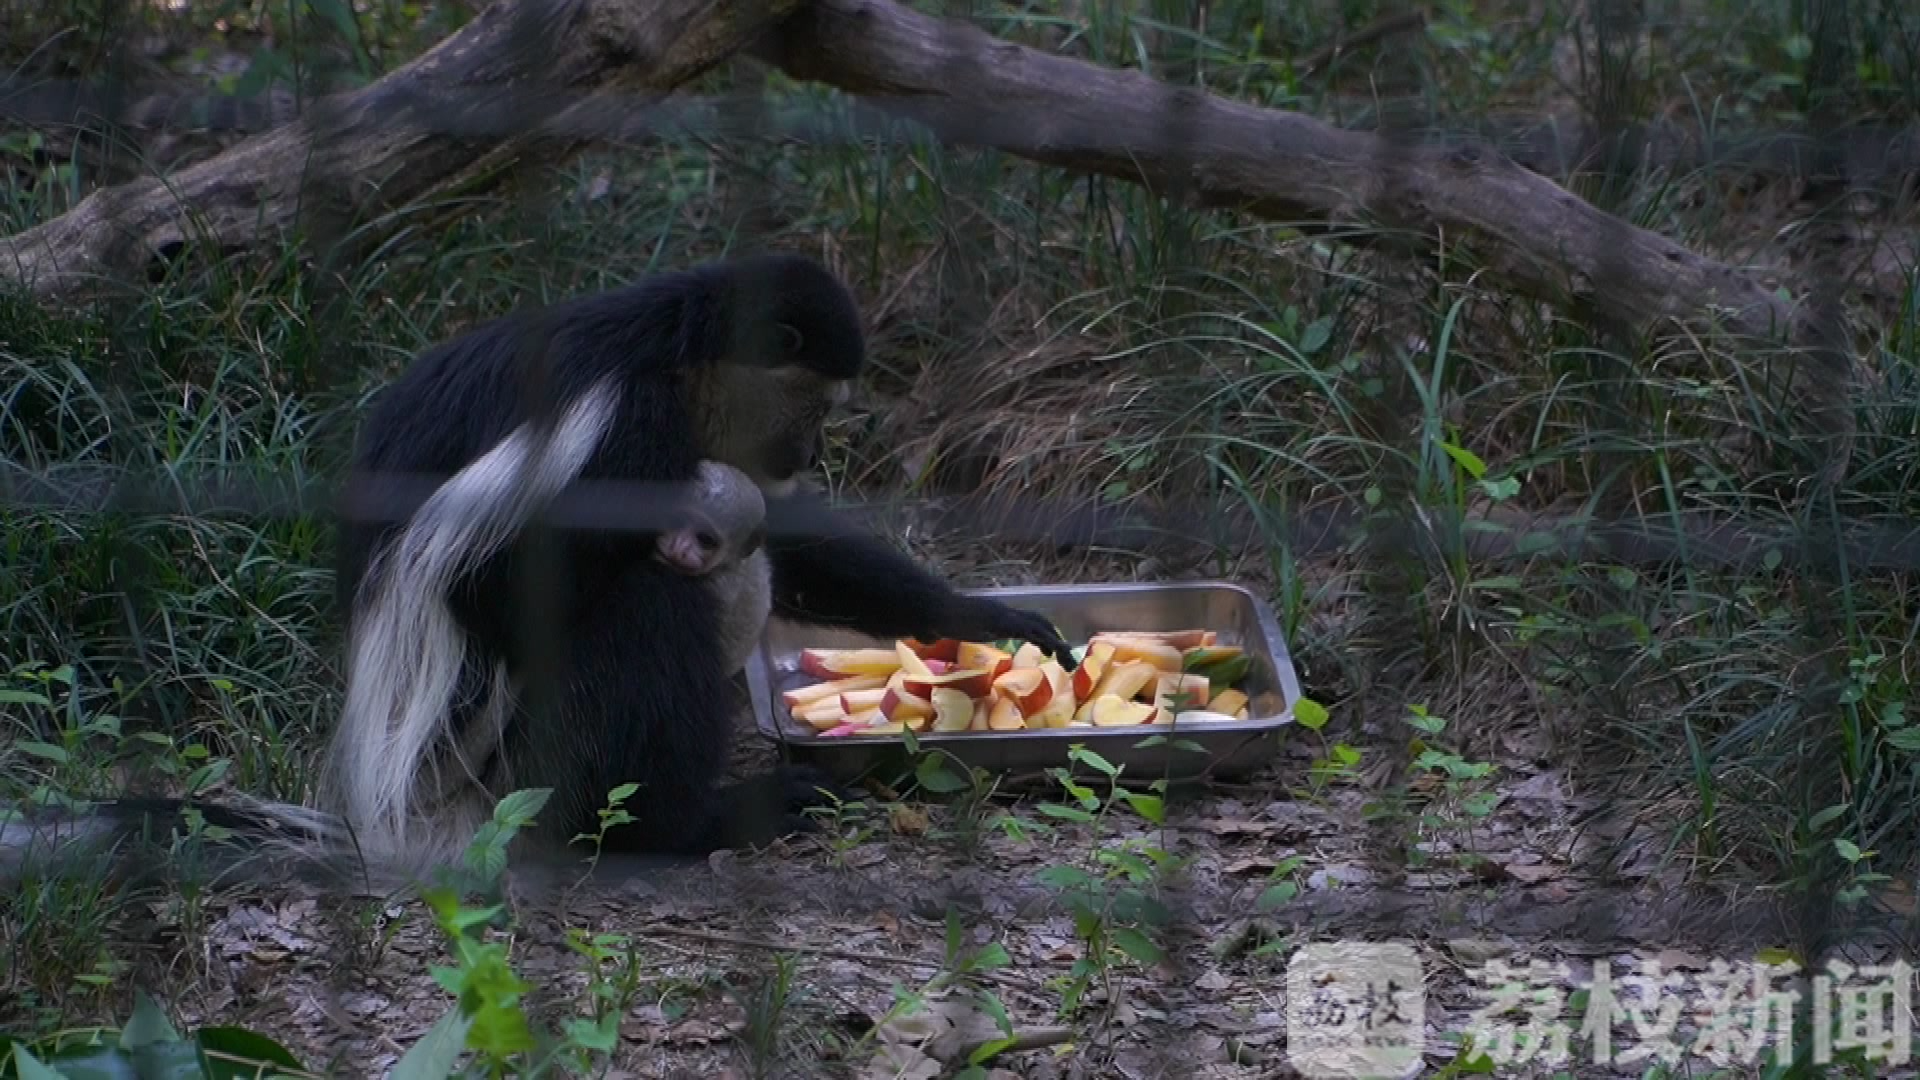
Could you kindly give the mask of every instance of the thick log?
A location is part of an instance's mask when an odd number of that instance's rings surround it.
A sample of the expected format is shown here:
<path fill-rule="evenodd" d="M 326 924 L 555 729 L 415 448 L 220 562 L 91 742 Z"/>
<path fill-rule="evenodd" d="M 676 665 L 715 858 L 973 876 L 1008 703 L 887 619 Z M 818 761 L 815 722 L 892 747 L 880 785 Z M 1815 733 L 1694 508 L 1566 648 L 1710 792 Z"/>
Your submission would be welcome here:
<path fill-rule="evenodd" d="M 0 270 L 43 298 L 70 296 L 146 273 L 153 261 L 193 242 L 233 250 L 319 222 L 344 232 L 475 175 L 493 175 L 536 151 L 548 162 L 580 145 L 576 138 L 555 134 L 590 126 L 570 122 L 566 113 L 595 106 L 590 91 L 627 90 L 624 100 L 657 100 L 735 53 L 798 5 L 799 0 L 503 0 L 427 53 L 361 90 L 324 100 L 298 121 L 255 137 L 164 180 L 148 179 L 95 192 L 65 215 L 0 242 Z M 491 137 L 460 137 L 462 127 L 489 130 Z"/>
<path fill-rule="evenodd" d="M 998 148 L 1031 160 L 1143 184 L 1155 192 L 1309 227 L 1342 227 L 1337 236 L 1352 240 L 1365 228 L 1466 242 L 1492 280 L 1534 298 L 1640 332 L 1713 321 L 1754 350 L 1787 344 L 1798 398 L 1815 411 L 1815 427 L 1840 441 L 1824 453 L 1830 466 L 1847 452 L 1852 421 L 1846 405 L 1851 365 L 1831 328 L 1818 326 L 1807 304 L 1784 299 L 1746 270 L 1709 258 L 1611 215 L 1476 140 L 1448 145 L 1342 129 L 1305 115 L 1253 106 L 1163 82 L 1139 71 L 1111 69 L 1003 41 L 971 25 L 921 14 L 890 0 L 813 0 L 759 46 L 762 53 L 796 77 L 827 83 L 931 129 L 947 141 Z"/>

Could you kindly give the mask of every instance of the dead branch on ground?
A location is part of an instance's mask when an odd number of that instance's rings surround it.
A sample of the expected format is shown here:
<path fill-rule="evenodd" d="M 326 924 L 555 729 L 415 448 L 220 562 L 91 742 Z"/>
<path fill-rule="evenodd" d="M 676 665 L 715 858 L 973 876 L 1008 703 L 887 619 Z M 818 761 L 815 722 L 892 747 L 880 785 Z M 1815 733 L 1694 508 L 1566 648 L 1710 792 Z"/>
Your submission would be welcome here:
<path fill-rule="evenodd" d="M 1804 305 L 1785 300 L 1752 275 L 1613 217 L 1481 143 L 1435 144 L 1339 128 L 1305 115 L 1262 108 L 1160 81 L 1140 71 L 1112 69 L 1002 41 L 973 26 L 922 14 L 888 0 L 811 0 L 762 45 L 762 51 L 794 76 L 827 83 L 931 129 L 948 141 L 996 148 L 1039 162 L 1139 183 L 1158 193 L 1308 227 L 1345 226 L 1339 237 L 1359 241 L 1353 226 L 1413 237 L 1467 240 L 1492 278 L 1524 295 L 1640 332 L 1713 321 L 1760 354 L 1786 344 L 1798 393 L 1811 403 L 1816 429 L 1836 442 L 1826 453 L 1830 468 L 1848 452 L 1852 426 L 1849 358 Z"/>
<path fill-rule="evenodd" d="M 367 87 L 322 101 L 297 122 L 264 133 L 166 179 L 147 179 L 95 192 L 66 214 L 0 242 L 0 276 L 11 277 L 44 299 L 69 297 L 146 274 L 155 260 L 202 241 L 218 252 L 246 248 L 266 237 L 297 231 L 352 230 L 432 194 L 495 182 L 536 151 L 549 161 L 579 146 L 580 112 L 596 108 L 591 91 L 624 90 L 657 99 L 731 56 L 801 0 L 518 0 L 495 4 L 433 49 Z"/>

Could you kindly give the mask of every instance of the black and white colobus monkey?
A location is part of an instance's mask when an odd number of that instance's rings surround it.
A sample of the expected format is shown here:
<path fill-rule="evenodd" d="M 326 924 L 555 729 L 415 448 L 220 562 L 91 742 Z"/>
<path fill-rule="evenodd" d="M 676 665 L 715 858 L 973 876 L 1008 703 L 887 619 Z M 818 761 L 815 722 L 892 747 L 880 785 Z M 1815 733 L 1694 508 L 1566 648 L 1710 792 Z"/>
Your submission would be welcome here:
<path fill-rule="evenodd" d="M 791 766 L 721 788 L 738 697 L 734 680 L 770 615 L 891 637 L 1030 640 L 1072 667 L 1070 650 L 1042 616 L 961 593 L 879 539 L 852 527 L 802 484 L 820 454 L 825 419 L 863 371 L 866 355 L 857 309 L 846 287 L 818 263 L 795 255 L 766 255 L 700 265 L 481 325 L 424 352 L 380 394 L 362 430 L 351 470 L 358 477 L 432 477 L 435 491 L 405 522 L 343 519 L 339 586 L 351 620 L 347 701 L 330 746 L 316 810 L 244 801 L 213 808 L 208 819 L 230 827 L 258 824 L 296 861 L 358 855 L 370 866 L 449 861 L 510 789 L 553 788 L 531 842 L 554 849 L 599 826 L 594 812 L 618 784 L 639 785 L 625 807 L 638 821 L 607 836 L 613 850 L 689 854 L 762 842 L 803 825 L 798 813 L 817 799 L 820 776 Z M 556 501 L 601 487 L 617 501 L 621 483 L 655 484 L 699 497 L 705 463 L 734 468 L 762 493 L 770 526 L 764 543 L 733 564 L 688 574 L 660 535 L 550 521 Z M 156 803 L 125 803 L 109 821 L 153 813 Z"/>
<path fill-rule="evenodd" d="M 364 428 L 355 471 L 449 476 L 405 527 L 352 526 L 344 564 L 354 642 L 345 715 L 334 740 L 327 790 L 364 850 L 448 853 L 471 836 L 499 796 L 515 788 L 552 787 L 536 839 L 556 846 L 598 825 L 594 812 L 616 785 L 639 784 L 626 809 L 639 820 L 607 841 L 615 849 L 690 853 L 763 842 L 800 825 L 799 811 L 820 800 L 813 771 L 789 767 L 720 789 L 737 699 L 734 681 L 770 615 L 893 636 L 1027 639 L 1071 663 L 1071 652 L 1044 618 L 989 599 L 966 597 L 881 541 L 844 526 L 801 482 L 816 463 L 827 417 L 865 367 L 865 345 L 852 295 L 825 267 L 796 255 L 766 255 L 698 266 L 484 325 L 424 353 L 385 393 Z M 692 578 L 658 561 L 659 537 L 548 524 L 551 558 L 542 561 L 522 542 L 540 507 L 583 484 L 641 482 L 702 491 L 702 462 L 728 466 L 750 479 L 785 526 L 733 567 Z M 537 568 L 545 578 L 530 597 L 517 577 Z M 528 382 L 538 385 L 540 408 L 526 407 Z M 532 381 L 521 356 L 536 357 Z"/>

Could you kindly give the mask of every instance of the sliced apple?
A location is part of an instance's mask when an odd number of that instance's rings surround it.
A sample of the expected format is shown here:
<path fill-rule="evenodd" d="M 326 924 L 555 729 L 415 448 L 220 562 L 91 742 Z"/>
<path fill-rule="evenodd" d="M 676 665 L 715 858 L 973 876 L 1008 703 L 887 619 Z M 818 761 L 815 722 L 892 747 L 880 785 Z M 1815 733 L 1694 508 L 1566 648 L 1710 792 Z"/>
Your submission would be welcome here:
<path fill-rule="evenodd" d="M 878 708 L 886 718 L 893 721 L 904 722 L 913 717 L 928 718 L 936 713 L 935 703 L 929 698 L 910 693 L 903 689 L 888 689 Z"/>
<path fill-rule="evenodd" d="M 1052 687 L 1054 697 L 1071 696 L 1073 692 L 1073 678 L 1060 663 L 1049 658 L 1039 665 L 1039 669 L 1045 675 Z"/>
<path fill-rule="evenodd" d="M 1013 665 L 1015 669 L 1040 667 L 1047 659 L 1047 654 L 1037 646 L 1031 643 L 1022 643 L 1013 655 Z"/>
<path fill-rule="evenodd" d="M 1141 726 L 1156 712 L 1155 707 L 1147 703 L 1130 701 L 1115 695 L 1108 694 L 1095 698 L 1089 705 L 1089 718 L 1094 727 L 1110 727 Z"/>
<path fill-rule="evenodd" d="M 989 731 L 988 723 L 990 718 L 990 701 L 985 697 L 973 700 L 972 705 L 972 713 L 968 730 L 973 731 Z"/>
<path fill-rule="evenodd" d="M 1120 639 L 1151 642 L 1172 647 L 1179 650 L 1187 650 L 1207 644 L 1216 636 L 1213 631 L 1197 630 L 1179 631 L 1112 631 L 1094 635 L 1093 641 Z"/>
<path fill-rule="evenodd" d="M 959 648 L 955 663 L 956 669 L 983 670 L 995 678 L 1013 667 L 1013 655 L 991 645 L 964 641 Z"/>
<path fill-rule="evenodd" d="M 1089 698 L 1093 689 L 1099 682 L 1114 654 L 1114 646 L 1110 643 L 1104 642 L 1090 645 L 1081 663 L 1072 673 L 1072 689 L 1076 699 L 1085 700 Z"/>
<path fill-rule="evenodd" d="M 1210 703 L 1210 682 L 1205 676 L 1193 675 L 1159 674 L 1155 680 L 1154 695 L 1154 706 L 1171 713 L 1201 708 Z"/>
<path fill-rule="evenodd" d="M 1210 709 L 1218 712 L 1243 718 L 1248 708 L 1249 702 L 1248 696 L 1244 692 L 1237 689 L 1227 689 L 1212 696 L 1207 703 Z"/>
<path fill-rule="evenodd" d="M 1073 721 L 1075 714 L 1075 702 L 1071 693 L 1055 695 L 1044 707 L 1026 717 L 1024 726 L 1030 729 L 1055 728 L 1064 728 Z"/>
<path fill-rule="evenodd" d="M 1235 722 L 1240 718 L 1210 709 L 1194 709 L 1179 712 L 1174 721 L 1175 725 L 1191 723 L 1230 723 Z"/>
<path fill-rule="evenodd" d="M 1203 645 L 1183 649 L 1183 661 L 1189 668 L 1205 666 L 1223 662 L 1244 655 L 1244 646 Z"/>
<path fill-rule="evenodd" d="M 945 687 L 935 687 L 932 692 L 933 715 L 932 730 L 938 732 L 952 732 L 965 731 L 971 726 L 975 709 L 973 700 L 960 691 Z"/>
<path fill-rule="evenodd" d="M 838 698 L 842 708 L 850 715 L 865 709 L 880 707 L 888 691 L 884 687 L 844 693 Z"/>
<path fill-rule="evenodd" d="M 908 638 L 901 642 L 923 660 L 939 660 L 945 662 L 954 662 L 961 642 L 956 639 L 943 638 L 931 643 L 924 643 L 912 638 Z"/>
<path fill-rule="evenodd" d="M 1015 668 L 998 677 L 993 684 L 995 692 L 1011 698 L 1023 716 L 1029 716 L 1045 707 L 1054 696 L 1054 685 L 1048 678 L 1045 672 L 1038 668 Z"/>
<path fill-rule="evenodd" d="M 1183 658 L 1180 650 L 1172 646 L 1148 639 L 1116 639 L 1101 642 L 1110 645 L 1113 651 L 1111 661 L 1115 664 L 1134 662 L 1145 662 L 1162 671 L 1177 673 L 1183 670 Z"/>
<path fill-rule="evenodd" d="M 800 720 L 816 731 L 824 731 L 851 721 L 852 714 L 835 709 L 831 711 L 802 714 Z"/>
<path fill-rule="evenodd" d="M 936 675 L 917 676 L 909 675 L 902 683 L 907 692 L 930 699 L 932 689 L 936 687 L 946 687 L 964 692 L 969 698 L 985 697 L 992 689 L 993 672 L 969 668 Z"/>
<path fill-rule="evenodd" d="M 990 708 L 987 723 L 988 729 L 996 731 L 1008 731 L 1019 730 L 1025 727 L 1025 720 L 1017 703 L 1011 697 L 996 695 Z"/>
<path fill-rule="evenodd" d="M 933 674 L 931 669 L 923 658 L 904 642 L 896 642 L 894 651 L 898 662 L 897 670 L 912 676 Z"/>
<path fill-rule="evenodd" d="M 1090 693 L 1085 697 L 1096 698 L 1110 695 L 1126 700 L 1133 699 L 1161 673 L 1156 667 L 1145 661 L 1120 662 L 1116 659 L 1115 663 L 1110 666 Z"/>
<path fill-rule="evenodd" d="M 892 722 L 885 722 L 872 726 L 855 727 L 848 734 L 852 736 L 870 736 L 897 735 L 903 733 L 906 729 L 905 725 Z"/>
<path fill-rule="evenodd" d="M 831 679 L 868 675 L 886 676 L 901 666 L 896 650 L 880 649 L 802 649 L 799 660 L 801 670 L 818 678 Z"/>
<path fill-rule="evenodd" d="M 791 709 L 815 703 L 847 693 L 881 687 L 887 683 L 886 675 L 864 675 L 822 682 L 783 692 L 783 700 Z"/>

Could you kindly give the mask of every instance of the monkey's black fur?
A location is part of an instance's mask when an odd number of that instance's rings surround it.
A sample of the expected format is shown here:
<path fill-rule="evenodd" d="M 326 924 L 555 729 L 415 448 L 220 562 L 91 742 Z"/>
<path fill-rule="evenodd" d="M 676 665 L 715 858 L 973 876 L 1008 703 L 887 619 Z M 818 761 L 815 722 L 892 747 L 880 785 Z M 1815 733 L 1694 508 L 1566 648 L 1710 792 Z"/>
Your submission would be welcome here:
<path fill-rule="evenodd" d="M 452 610 L 470 636 L 473 678 L 501 660 L 523 680 L 519 706 L 504 739 L 517 787 L 553 787 L 540 830 L 557 842 L 598 827 L 595 811 L 617 784 L 640 784 L 626 808 L 639 820 L 607 838 L 609 849 L 691 853 L 761 842 L 803 826 L 798 810 L 818 800 L 813 771 L 788 767 L 727 788 L 715 787 L 727 759 L 737 687 L 715 651 L 724 618 L 703 582 L 674 574 L 649 558 L 656 534 L 541 529 L 485 564 L 453 591 Z M 802 369 L 832 380 L 856 379 L 865 365 L 864 343 L 853 299 L 827 270 L 804 258 L 776 255 L 710 264 L 488 323 L 424 352 L 382 395 L 364 427 L 353 471 L 452 475 L 532 418 L 562 409 L 607 375 L 620 385 L 617 415 L 578 479 L 686 484 L 702 457 L 719 457 L 702 439 L 701 376 L 719 366 Z M 1046 621 L 995 602 L 965 597 L 879 540 L 845 528 L 819 499 L 794 495 L 768 498 L 773 611 L 789 619 L 851 626 L 881 636 L 1024 638 L 1072 661 Z M 816 419 L 808 432 L 769 433 L 759 475 L 779 479 L 813 466 L 820 436 Z M 397 524 L 347 522 L 339 577 L 349 609 L 370 552 Z"/>

